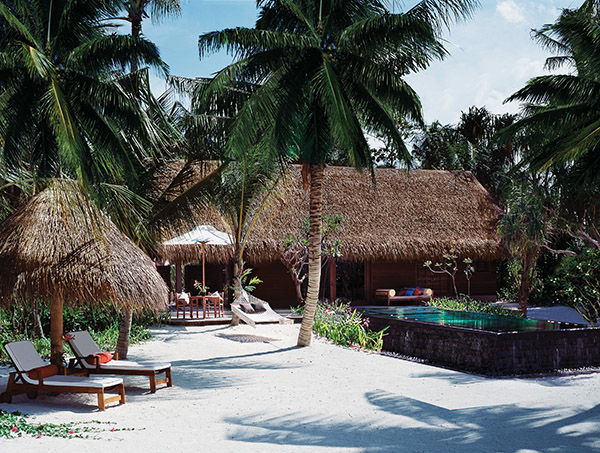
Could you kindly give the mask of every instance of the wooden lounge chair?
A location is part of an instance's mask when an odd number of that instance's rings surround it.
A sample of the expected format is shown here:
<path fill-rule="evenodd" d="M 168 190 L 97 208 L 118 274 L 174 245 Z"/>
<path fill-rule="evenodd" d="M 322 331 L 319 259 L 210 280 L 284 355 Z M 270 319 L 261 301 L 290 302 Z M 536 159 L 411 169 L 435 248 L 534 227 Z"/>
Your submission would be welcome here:
<path fill-rule="evenodd" d="M 140 375 L 149 377 L 151 393 L 155 393 L 157 385 L 166 383 L 168 387 L 172 387 L 171 364 L 164 362 L 138 362 L 127 360 L 115 360 L 119 358 L 115 355 L 116 359 L 106 363 L 100 363 L 99 358 L 95 355 L 101 352 L 88 331 L 71 332 L 65 337 L 76 358 L 71 360 L 68 368 L 78 368 L 92 374 Z M 156 377 L 165 372 L 165 377 L 161 379 L 156 379 Z"/>
<path fill-rule="evenodd" d="M 45 377 L 41 368 L 48 366 L 39 355 L 30 341 L 7 342 L 4 347 L 16 371 L 9 374 L 9 378 L 5 392 L 0 395 L 0 402 L 10 403 L 14 395 L 25 394 L 31 399 L 35 399 L 40 391 L 44 391 L 56 393 L 96 393 L 98 400 L 98 408 L 104 412 L 107 404 L 117 401 L 121 404 L 125 404 L 125 394 L 123 382 L 121 378 L 96 377 L 92 378 L 80 376 L 55 374 Z M 106 396 L 108 392 L 116 392 L 118 395 Z"/>
<path fill-rule="evenodd" d="M 293 320 L 284 317 L 275 312 L 268 303 L 249 294 L 242 289 L 242 295 L 231 304 L 232 315 L 232 325 L 238 325 L 241 320 L 255 328 L 257 323 L 268 323 L 293 324 Z"/>

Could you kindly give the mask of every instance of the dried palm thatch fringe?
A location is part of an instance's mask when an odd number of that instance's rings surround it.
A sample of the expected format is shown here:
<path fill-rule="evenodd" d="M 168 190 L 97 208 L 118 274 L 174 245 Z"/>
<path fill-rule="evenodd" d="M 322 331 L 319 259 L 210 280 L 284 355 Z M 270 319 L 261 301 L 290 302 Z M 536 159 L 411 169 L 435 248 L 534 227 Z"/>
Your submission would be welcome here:
<path fill-rule="evenodd" d="M 459 256 L 482 260 L 493 260 L 504 256 L 505 250 L 497 233 L 496 226 L 500 212 L 488 193 L 470 173 L 428 170 L 415 170 L 375 169 L 376 183 L 374 187 L 370 174 L 359 174 L 354 169 L 345 167 L 326 167 L 323 194 L 323 215 L 343 215 L 345 222 L 337 236 L 343 241 L 343 258 L 354 261 L 384 261 L 423 260 L 436 258 L 453 247 Z M 259 221 L 246 248 L 246 256 L 253 262 L 278 260 L 286 236 L 300 230 L 308 214 L 308 194 L 303 191 L 300 166 L 290 168 L 289 176 L 295 184 L 282 184 L 279 200 L 271 204 Z M 195 246 L 169 246 L 159 249 L 159 256 L 170 261 L 195 262 L 199 260 L 199 248 Z M 226 262 L 229 258 L 230 248 L 207 246 L 207 261 Z M 198 223 L 212 224 L 217 228 L 222 228 L 217 214 L 208 210 L 198 210 Z"/>
<path fill-rule="evenodd" d="M 109 300 L 119 306 L 134 309 L 146 308 L 154 310 L 166 309 L 168 301 L 168 290 L 150 258 L 118 230 L 114 224 L 79 191 L 72 181 L 59 181 L 50 186 L 0 224 L 0 304 L 10 304 L 12 300 L 31 300 L 38 297 L 47 300 L 58 298 L 71 305 L 98 304 Z"/>

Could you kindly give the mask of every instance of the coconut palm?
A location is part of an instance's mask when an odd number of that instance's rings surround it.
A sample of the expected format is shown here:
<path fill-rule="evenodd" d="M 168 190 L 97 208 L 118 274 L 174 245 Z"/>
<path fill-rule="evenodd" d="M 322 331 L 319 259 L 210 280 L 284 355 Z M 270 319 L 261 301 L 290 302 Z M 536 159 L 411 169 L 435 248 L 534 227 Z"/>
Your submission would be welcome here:
<path fill-rule="evenodd" d="M 132 64 L 153 66 L 166 73 L 167 67 L 161 60 L 156 46 L 141 37 L 114 34 L 109 20 L 117 15 L 121 3 L 116 0 L 11 0 L 0 2 L 0 136 L 3 170 L 8 175 L 28 175 L 34 191 L 48 179 L 59 178 L 77 179 L 79 183 L 124 229 L 141 221 L 148 206 L 130 189 L 140 184 L 138 177 L 143 160 L 159 147 L 162 135 L 144 106 L 151 98 L 147 81 L 140 72 L 125 75 L 120 69 Z M 145 87 L 145 96 L 139 97 L 140 87 Z"/>
<path fill-rule="evenodd" d="M 525 87 L 513 94 L 507 101 L 524 101 L 522 119 L 504 131 L 501 136 L 506 137 L 543 130 L 543 140 L 528 159 L 535 170 L 544 169 L 554 165 L 579 166 L 581 171 L 576 172 L 582 180 L 599 181 L 600 161 L 597 156 L 600 143 L 600 0 L 585 0 L 579 10 L 565 9 L 554 24 L 546 25 L 534 33 L 534 37 L 541 45 L 558 54 L 546 60 L 546 69 L 571 68 L 571 73 L 536 77 L 530 80 Z"/>
<path fill-rule="evenodd" d="M 404 13 L 390 14 L 384 1 L 374 0 L 257 0 L 260 12 L 255 29 L 235 28 L 204 34 L 199 37 L 200 57 L 224 48 L 237 55 L 238 60 L 218 73 L 211 85 L 214 92 L 219 92 L 232 80 L 256 83 L 262 85 L 239 111 L 230 134 L 230 147 L 242 151 L 259 142 L 258 137 L 267 137 L 266 145 L 282 154 L 292 153 L 302 162 L 305 188 L 310 187 L 310 213 L 309 280 L 304 316 L 298 341 L 299 346 L 309 346 L 319 290 L 321 265 L 320 259 L 323 177 L 325 163 L 335 147 L 344 150 L 356 169 L 372 169 L 373 163 L 365 132 L 381 133 L 392 138 L 395 151 L 401 161 L 409 161 L 410 157 L 397 126 L 396 116 L 416 122 L 422 122 L 421 106 L 417 93 L 402 79 L 406 74 L 425 69 L 433 59 L 442 59 L 447 53 L 440 39 L 440 28 L 455 19 L 467 18 L 478 3 L 474 0 L 423 0 Z"/>

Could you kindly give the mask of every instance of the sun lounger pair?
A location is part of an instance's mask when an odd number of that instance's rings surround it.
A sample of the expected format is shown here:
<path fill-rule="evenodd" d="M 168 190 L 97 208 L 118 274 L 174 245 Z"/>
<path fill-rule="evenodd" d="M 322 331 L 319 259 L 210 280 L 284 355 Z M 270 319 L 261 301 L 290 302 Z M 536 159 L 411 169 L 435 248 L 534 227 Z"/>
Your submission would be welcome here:
<path fill-rule="evenodd" d="M 57 374 L 59 369 L 52 365 L 47 365 L 39 355 L 30 341 L 17 341 L 19 342 L 6 343 L 4 347 L 16 370 L 10 373 L 6 391 L 0 395 L 0 402 L 10 403 L 14 395 L 25 394 L 31 399 L 37 398 L 38 392 L 43 391 L 58 393 L 82 393 L 97 394 L 99 409 L 104 411 L 107 404 L 117 401 L 121 404 L 125 404 L 125 394 L 123 382 L 121 378 L 96 377 L 92 378 L 72 375 L 63 375 Z M 112 397 L 107 395 L 114 392 L 118 393 Z"/>
<path fill-rule="evenodd" d="M 117 401 L 124 405 L 125 401 L 124 385 L 122 378 L 106 377 L 89 377 L 90 373 L 103 374 L 132 375 L 148 376 L 150 380 L 150 389 L 153 394 L 158 384 L 166 383 L 168 387 L 172 387 L 171 368 L 171 363 L 138 362 L 123 360 L 112 360 L 106 363 L 100 363 L 99 355 L 102 354 L 88 332 L 73 332 L 65 336 L 76 356 L 65 371 L 70 375 L 58 375 L 59 368 L 45 364 L 30 341 L 23 341 L 8 343 L 4 345 L 6 351 L 15 368 L 15 372 L 10 373 L 6 391 L 0 395 L 0 402 L 10 403 L 14 395 L 25 394 L 32 399 L 36 398 L 39 391 L 45 391 L 57 393 L 96 393 L 98 397 L 98 406 L 99 410 L 105 410 L 106 404 Z M 155 376 L 165 373 L 165 378 L 157 380 Z M 112 392 L 118 392 L 116 396 L 106 396 Z"/>
<path fill-rule="evenodd" d="M 244 321 L 245 323 L 254 327 L 259 323 L 268 323 L 293 324 L 293 320 L 284 317 L 275 312 L 268 303 L 249 294 L 246 291 L 242 290 L 241 296 L 231 304 L 232 315 L 232 325 L 238 325 L 240 320 Z"/>

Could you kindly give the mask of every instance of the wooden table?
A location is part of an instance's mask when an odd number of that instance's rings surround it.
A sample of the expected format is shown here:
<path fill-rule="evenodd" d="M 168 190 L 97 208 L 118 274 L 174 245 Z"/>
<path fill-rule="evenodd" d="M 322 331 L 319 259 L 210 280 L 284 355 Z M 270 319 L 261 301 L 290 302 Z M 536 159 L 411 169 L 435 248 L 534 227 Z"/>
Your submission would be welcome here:
<path fill-rule="evenodd" d="M 196 309 L 196 318 L 199 318 L 200 301 L 202 301 L 203 319 L 206 318 L 207 312 L 207 308 L 209 317 L 210 315 L 210 306 L 212 301 L 213 307 L 213 311 L 214 317 L 220 317 L 224 316 L 221 304 L 220 305 L 221 298 L 220 296 L 204 295 L 206 296 L 199 295 L 197 296 L 190 296 L 190 318 L 193 318 L 194 305 Z M 208 306 L 206 305 L 208 300 Z"/>

